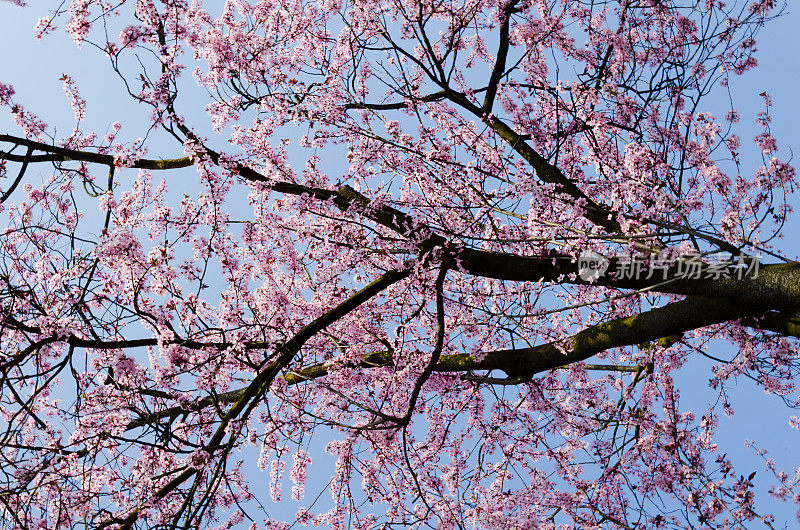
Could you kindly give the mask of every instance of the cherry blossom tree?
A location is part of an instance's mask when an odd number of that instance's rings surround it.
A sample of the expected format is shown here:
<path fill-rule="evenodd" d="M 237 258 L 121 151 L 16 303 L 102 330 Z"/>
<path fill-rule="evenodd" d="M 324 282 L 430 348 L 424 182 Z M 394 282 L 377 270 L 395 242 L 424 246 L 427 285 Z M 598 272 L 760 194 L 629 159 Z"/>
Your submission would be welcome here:
<path fill-rule="evenodd" d="M 798 406 L 800 264 L 785 257 L 780 242 L 796 177 L 770 131 L 771 98 L 765 93 L 754 144 L 736 109 L 719 105 L 739 74 L 756 67 L 756 34 L 783 7 L 772 0 L 249 0 L 71 0 L 46 11 L 34 30 L 42 38 L 63 28 L 86 54 L 103 54 L 119 79 L 116 89 L 145 108 L 151 128 L 142 138 L 125 140 L 125 124 L 115 123 L 106 134 L 84 130 L 86 103 L 68 72 L 61 79 L 75 116 L 75 130 L 61 136 L 36 115 L 36 102 L 0 83 L 0 102 L 20 129 L 1 134 L 3 238 L 0 247 L 0 413 L 0 518 L 6 528 L 288 528 L 294 524 L 329 527 L 636 528 L 773 526 L 756 493 L 796 503 L 800 474 L 766 461 L 773 487 L 757 493 L 752 474 L 738 472 L 714 433 L 737 379 L 750 378 L 779 403 Z M 676 378 L 695 355 L 716 360 L 702 378 L 720 398 L 710 406 L 682 401 Z M 311 440 L 321 437 L 335 463 L 329 467 Z M 276 515 L 273 503 L 297 501 L 302 508 Z M 200 86 L 207 100 L 185 95 Z"/>

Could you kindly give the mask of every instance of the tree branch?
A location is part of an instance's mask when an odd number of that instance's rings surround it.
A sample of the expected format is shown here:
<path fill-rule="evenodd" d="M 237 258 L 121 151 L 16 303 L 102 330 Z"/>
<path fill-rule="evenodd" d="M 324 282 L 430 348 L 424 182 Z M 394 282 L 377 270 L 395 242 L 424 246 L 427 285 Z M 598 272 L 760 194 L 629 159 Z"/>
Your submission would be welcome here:
<path fill-rule="evenodd" d="M 509 33 L 511 17 L 519 0 L 509 0 L 504 6 L 502 12 L 504 18 L 501 23 L 498 50 L 494 67 L 487 88 L 487 92 L 482 107 L 483 112 L 487 114 L 491 112 L 498 89 L 499 82 L 505 72 L 507 58 L 509 50 Z"/>
<path fill-rule="evenodd" d="M 522 376 L 528 378 L 537 373 L 584 360 L 608 349 L 635 345 L 686 332 L 703 327 L 756 314 L 764 310 L 756 306 L 735 305 L 726 301 L 697 297 L 673 303 L 631 317 L 616 319 L 587 328 L 559 343 L 551 343 L 528 348 L 493 351 L 477 355 L 464 354 L 443 356 L 435 369 L 440 372 L 454 372 L 501 369 L 512 377 Z"/>
<path fill-rule="evenodd" d="M 25 146 L 48 154 L 44 155 L 28 156 L 15 155 L 9 152 L 0 150 L 0 159 L 16 162 L 63 162 L 75 160 L 112 166 L 116 165 L 114 156 L 86 151 L 81 151 L 59 147 L 23 138 L 5 134 L 0 134 L 0 142 L 6 142 Z M 143 169 L 164 170 L 188 167 L 194 163 L 190 157 L 180 157 L 182 158 L 160 160 L 140 159 L 134 162 L 131 167 Z"/>
<path fill-rule="evenodd" d="M 390 286 L 408 277 L 414 268 L 407 266 L 401 269 L 388 271 L 323 315 L 313 320 L 277 349 L 272 361 L 256 374 L 252 382 L 237 395 L 234 404 L 225 414 L 219 426 L 209 441 L 202 446 L 211 455 L 222 446 L 222 441 L 228 433 L 228 425 L 240 415 L 247 417 L 257 404 L 281 370 L 285 369 L 307 340 L 326 327 L 353 311 L 365 302 L 383 291 Z M 189 468 L 158 490 L 154 495 L 155 499 L 161 499 L 177 488 L 199 470 L 195 468 Z M 129 530 L 138 519 L 141 508 L 137 506 L 124 518 L 119 530 Z M 237 436 L 233 432 L 230 437 Z"/>
<path fill-rule="evenodd" d="M 703 327 L 743 317 L 745 323 L 762 320 L 753 317 L 764 310 L 756 306 L 731 304 L 727 301 L 700 297 L 692 297 L 685 300 L 676 302 L 629 317 L 616 319 L 589 327 L 560 342 L 553 342 L 528 348 L 501 350 L 477 354 L 459 354 L 441 355 L 433 368 L 434 372 L 450 373 L 483 370 L 502 370 L 521 383 L 534 375 L 551 369 L 564 368 L 573 363 L 585 360 L 599 353 L 613 348 L 631 346 L 657 341 Z M 285 376 L 287 383 L 292 385 L 322 377 L 328 374 L 328 369 L 325 365 L 317 364 Z M 392 352 L 381 351 L 365 356 L 359 366 L 365 368 L 382 367 L 393 364 Z M 636 371 L 637 367 L 618 367 L 607 365 L 591 365 L 591 369 L 625 371 Z M 665 340 L 662 345 L 668 346 L 675 340 Z M 800 329 L 795 330 L 800 337 Z"/>
<path fill-rule="evenodd" d="M 469 248 L 461 248 L 450 251 L 448 267 L 472 275 L 510 281 L 551 282 L 580 285 L 590 285 L 685 295 L 725 298 L 741 303 L 758 305 L 783 311 L 793 311 L 800 306 L 800 262 L 762 266 L 757 279 L 735 278 L 705 279 L 703 273 L 707 266 L 701 266 L 697 278 L 682 277 L 677 263 L 667 271 L 666 278 L 622 278 L 606 275 L 593 282 L 584 281 L 578 276 L 579 266 L 574 257 L 566 254 L 550 254 L 546 256 L 527 256 L 478 250 Z M 234 169 L 246 180 L 264 183 L 276 192 L 295 195 L 307 195 L 323 201 L 331 201 L 342 211 L 354 211 L 416 243 L 423 255 L 436 248 L 450 246 L 447 240 L 406 213 L 389 206 L 372 207 L 369 199 L 349 186 L 334 190 L 305 186 L 289 182 L 272 182 L 262 174 L 239 163 Z M 113 164 L 113 156 L 81 151 L 66 150 L 70 159 L 109 164 Z M 134 167 L 166 166 L 173 162 L 180 168 L 186 159 L 167 161 L 141 160 L 134 163 Z M 610 257 L 608 270 L 613 271 L 623 263 L 618 259 Z M 215 150 L 204 148 L 213 162 L 218 164 L 220 156 Z M 564 178 L 558 170 L 542 159 L 554 174 L 556 180 Z M 50 149 L 62 149 L 19 138 L 20 143 L 28 142 Z M 618 224 L 605 222 L 607 229 L 618 229 Z M 573 185 L 575 193 L 583 196 L 579 189 Z M 7 138 L 18 139 L 0 134 L 0 140 Z"/>

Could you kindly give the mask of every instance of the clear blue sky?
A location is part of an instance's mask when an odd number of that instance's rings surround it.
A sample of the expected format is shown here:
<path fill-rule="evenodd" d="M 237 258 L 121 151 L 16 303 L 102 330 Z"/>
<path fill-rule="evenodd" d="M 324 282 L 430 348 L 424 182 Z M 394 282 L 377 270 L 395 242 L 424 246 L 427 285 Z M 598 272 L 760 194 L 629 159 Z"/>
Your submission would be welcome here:
<path fill-rule="evenodd" d="M 59 81 L 62 72 L 74 76 L 83 96 L 88 102 L 86 130 L 96 130 L 101 136 L 115 120 L 124 123 L 123 138 L 131 141 L 144 133 L 147 123 L 139 107 L 120 91 L 120 83 L 97 50 L 80 50 L 61 32 L 42 41 L 34 40 L 32 26 L 42 13 L 37 10 L 37 0 L 32 0 L 29 8 L 21 9 L 0 1 L 0 47 L 3 51 L 0 61 L 0 82 L 12 84 L 17 90 L 16 101 L 58 129 L 61 138 L 73 128 L 72 113 Z M 800 75 L 800 4 L 793 3 L 786 16 L 776 21 L 761 35 L 758 58 L 760 67 L 733 81 L 733 96 L 745 122 L 752 121 L 762 109 L 759 93 L 767 90 L 773 97 L 773 131 L 784 154 L 792 151 L 800 158 L 800 99 L 798 93 Z M 735 459 L 740 474 L 758 470 L 757 480 L 762 480 L 765 474 L 760 460 L 742 446 L 745 437 L 757 438 L 780 463 L 793 467 L 800 461 L 800 433 L 787 428 L 787 419 L 790 413 L 777 399 L 765 396 L 749 383 L 743 381 L 739 393 L 734 395 L 735 416 L 722 422 L 719 441 Z M 689 398 L 704 402 L 712 396 L 705 388 L 710 361 L 695 358 L 692 364 L 700 375 L 687 375 L 682 391 L 685 407 Z M 786 230 L 787 240 L 780 246 L 791 258 L 800 253 L 800 215 L 795 214 Z M 786 522 L 793 528 L 796 507 L 770 504 L 768 509 L 774 511 L 778 529 Z M 162 152 L 151 143 L 151 156 L 181 155 L 175 142 L 170 142 Z M 5 114 L 0 119 L 0 132 L 17 133 L 16 129 Z M 322 484 L 309 484 L 307 490 L 312 497 Z M 800 211 L 800 194 L 792 201 Z M 289 487 L 284 486 L 284 498 L 290 498 Z M 794 164 L 800 166 L 797 157 Z"/>

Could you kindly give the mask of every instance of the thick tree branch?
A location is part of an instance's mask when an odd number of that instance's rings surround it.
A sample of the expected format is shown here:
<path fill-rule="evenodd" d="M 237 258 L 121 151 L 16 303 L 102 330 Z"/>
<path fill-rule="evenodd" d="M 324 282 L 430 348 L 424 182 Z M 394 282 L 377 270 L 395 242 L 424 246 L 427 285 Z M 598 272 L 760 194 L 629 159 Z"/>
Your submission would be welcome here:
<path fill-rule="evenodd" d="M 680 273 L 681 265 L 677 263 L 667 271 L 666 277 L 656 274 L 651 278 L 622 278 L 608 274 L 593 282 L 584 281 L 578 276 L 579 266 L 572 256 L 560 254 L 550 254 L 546 256 L 526 256 L 464 248 L 450 251 L 449 268 L 473 275 L 511 281 L 548 282 L 621 288 L 684 295 L 692 295 L 730 299 L 738 303 L 753 304 L 783 311 L 800 308 L 800 264 L 794 263 L 762 266 L 757 278 L 731 278 L 703 279 L 705 266 L 701 266 L 697 277 L 683 277 Z M 422 254 L 450 245 L 447 240 L 406 213 L 389 206 L 372 207 L 369 199 L 349 186 L 345 186 L 335 191 L 287 182 L 272 182 L 262 174 L 246 166 L 237 165 L 236 170 L 247 180 L 266 184 L 276 192 L 295 195 L 307 195 L 323 201 L 331 201 L 343 211 L 352 210 L 416 243 Z M 113 157 L 88 152 L 67 150 L 73 160 L 113 164 Z M 140 160 L 133 167 L 146 167 L 168 161 Z M 620 260 L 611 257 L 608 270 L 613 272 L 622 264 Z M 205 147 L 213 163 L 219 163 L 220 154 Z M 615 222 L 605 227 L 609 229 L 619 228 Z M 0 139 L 5 138 L 18 139 L 0 134 Z M 549 165 L 552 172 L 558 170 Z"/>
<path fill-rule="evenodd" d="M 800 337 L 800 313 L 788 313 L 770 312 L 763 315 L 743 319 L 742 323 L 746 326 L 777 333 L 781 335 L 788 336 Z"/>
<path fill-rule="evenodd" d="M 447 271 L 447 267 L 442 263 L 434 288 L 436 300 L 436 310 L 437 330 L 434 348 L 431 358 L 425 368 L 417 379 L 411 393 L 405 415 L 401 418 L 395 418 L 399 426 L 407 426 L 412 418 L 418 398 L 424 384 L 435 370 L 441 355 L 444 346 L 445 324 L 445 318 L 443 286 Z"/>
<path fill-rule="evenodd" d="M 756 306 L 731 304 L 725 301 L 700 297 L 693 297 L 676 302 L 629 317 L 616 319 L 589 327 L 562 341 L 527 348 L 500 350 L 477 354 L 459 354 L 441 355 L 433 368 L 433 372 L 448 373 L 492 370 L 502 370 L 521 383 L 535 374 L 585 360 L 599 353 L 614 348 L 639 345 L 678 335 L 707 326 L 741 318 L 745 324 L 763 319 L 753 317 L 764 310 Z M 288 384 L 292 385 L 326 376 L 330 372 L 324 364 L 318 364 L 284 375 Z M 360 363 L 361 368 L 374 368 L 392 365 L 394 361 L 392 352 L 380 351 L 365 356 Z M 601 365 L 592 365 L 596 369 L 617 369 L 621 371 L 635 371 L 635 366 L 622 369 Z M 670 345 L 672 340 L 664 340 L 663 345 Z"/>
<path fill-rule="evenodd" d="M 618 277 L 608 274 L 593 282 L 584 281 L 578 276 L 579 264 L 568 256 L 554 255 L 550 257 L 515 255 L 465 249 L 458 253 L 460 266 L 455 268 L 472 275 L 512 281 L 555 282 L 566 284 L 589 285 L 684 295 L 693 295 L 728 299 L 737 303 L 787 311 L 800 307 L 800 263 L 774 264 L 760 266 L 757 277 L 732 275 L 727 278 L 712 279 L 705 277 L 709 268 L 707 264 L 699 266 L 696 274 L 684 275 L 686 265 L 678 262 L 666 270 L 666 281 L 661 271 L 654 272 L 653 277 L 628 278 Z M 613 271 L 624 267 L 624 259 L 610 258 L 608 270 Z"/>
<path fill-rule="evenodd" d="M 0 150 L 0 160 L 9 160 L 15 162 L 65 162 L 75 160 L 112 166 L 117 165 L 114 156 L 86 151 L 81 151 L 59 147 L 15 136 L 0 133 L 0 141 L 28 147 L 48 154 L 31 156 L 19 155 Z M 164 170 L 190 167 L 194 164 L 190 157 L 181 157 L 182 158 L 160 160 L 142 159 L 137 160 L 130 166 L 135 168 L 157 170 Z"/>
<path fill-rule="evenodd" d="M 276 350 L 273 360 L 257 373 L 253 380 L 237 397 L 233 405 L 225 414 L 219 426 L 210 440 L 203 445 L 203 449 L 212 455 L 223 446 L 222 442 L 228 434 L 228 427 L 232 421 L 241 416 L 246 418 L 270 386 L 275 377 L 286 367 L 300 350 L 306 341 L 325 328 L 351 312 L 392 285 L 408 277 L 414 268 L 407 266 L 402 269 L 389 271 L 354 294 L 323 315 L 309 323 Z M 156 500 L 160 500 L 176 489 L 199 470 L 195 468 L 189 468 L 158 490 L 153 496 Z M 120 530 L 130 529 L 139 517 L 140 507 L 136 507 L 125 518 L 120 526 Z M 229 434 L 233 438 L 238 434 Z"/>
<path fill-rule="evenodd" d="M 756 306 L 738 306 L 725 301 L 698 297 L 676 302 L 630 317 L 617 319 L 587 328 L 560 343 L 550 343 L 529 348 L 494 351 L 479 355 L 466 354 L 443 356 L 435 369 L 440 372 L 454 372 L 501 369 L 512 377 L 519 376 L 529 377 L 537 373 L 584 360 L 608 349 L 635 345 L 686 332 L 703 327 L 756 314 L 764 310 Z"/>
<path fill-rule="evenodd" d="M 578 186 L 528 144 L 524 138 L 501 120 L 493 116 L 484 116 L 483 108 L 474 104 L 463 94 L 449 89 L 448 94 L 449 99 L 485 122 L 515 151 L 535 170 L 538 178 L 543 182 L 554 185 L 556 192 L 565 194 L 576 200 L 582 201 L 585 212 L 584 216 L 593 223 L 603 228 L 612 234 L 621 233 L 621 227 L 615 219 L 616 214 L 609 209 L 598 204 L 584 193 Z"/>
<path fill-rule="evenodd" d="M 494 103 L 498 89 L 499 83 L 505 71 L 507 58 L 509 50 L 509 35 L 511 15 L 515 10 L 518 0 L 509 0 L 504 6 L 502 12 L 503 19 L 501 23 L 498 50 L 494 67 L 487 88 L 487 92 L 483 104 L 482 109 L 484 113 L 490 113 Z"/>

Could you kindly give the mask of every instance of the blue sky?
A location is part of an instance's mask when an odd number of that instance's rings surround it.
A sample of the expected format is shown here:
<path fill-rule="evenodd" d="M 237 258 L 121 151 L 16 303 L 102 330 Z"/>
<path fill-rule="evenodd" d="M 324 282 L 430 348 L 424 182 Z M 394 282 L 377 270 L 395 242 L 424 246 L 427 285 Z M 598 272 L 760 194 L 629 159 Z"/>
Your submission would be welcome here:
<path fill-rule="evenodd" d="M 66 72 L 74 77 L 83 97 L 88 101 L 86 130 L 96 130 L 101 137 L 114 121 L 121 121 L 124 126 L 121 138 L 133 140 L 144 134 L 148 124 L 140 108 L 120 91 L 120 81 L 110 70 L 106 61 L 97 50 L 81 50 L 61 32 L 40 42 L 33 38 L 33 25 L 41 14 L 33 0 L 28 8 L 20 9 L 4 2 L 0 3 L 0 49 L 4 50 L 0 62 L 0 82 L 13 84 L 17 91 L 15 100 L 56 128 L 60 137 L 69 134 L 73 126 L 72 112 L 61 86 L 60 76 Z M 797 94 L 800 82 L 800 6 L 795 3 L 784 17 L 774 22 L 761 34 L 758 57 L 760 67 L 733 81 L 732 88 L 734 101 L 742 116 L 742 121 L 752 123 L 762 108 L 761 92 L 768 91 L 774 100 L 772 129 L 783 154 L 791 152 L 800 158 L 800 99 Z M 790 414 L 777 399 L 765 396 L 748 382 L 742 381 L 733 401 L 737 413 L 733 418 L 723 419 L 720 429 L 720 442 L 729 446 L 742 474 L 758 469 L 757 481 L 763 480 L 764 471 L 760 459 L 743 447 L 744 437 L 758 438 L 778 461 L 788 466 L 797 465 L 799 433 L 788 428 L 787 419 Z M 710 361 L 695 359 L 687 372 L 701 374 L 686 377 L 682 390 L 684 399 L 706 401 L 713 396 L 705 388 Z M 800 212 L 796 212 L 785 231 L 787 240 L 779 246 L 788 257 L 795 257 L 800 251 Z M 770 504 L 768 509 L 776 514 L 776 529 L 786 521 L 792 528 L 796 507 Z M 151 157 L 182 155 L 174 141 L 165 143 L 162 152 L 155 143 L 151 143 Z M 6 115 L 0 117 L 0 131 L 14 134 L 18 132 Z M 313 497 L 320 487 L 309 483 L 308 494 Z M 800 194 L 793 199 L 794 206 L 800 211 Z M 289 498 L 289 484 L 284 489 L 284 497 Z M 750 139 L 744 136 L 743 144 Z"/>

